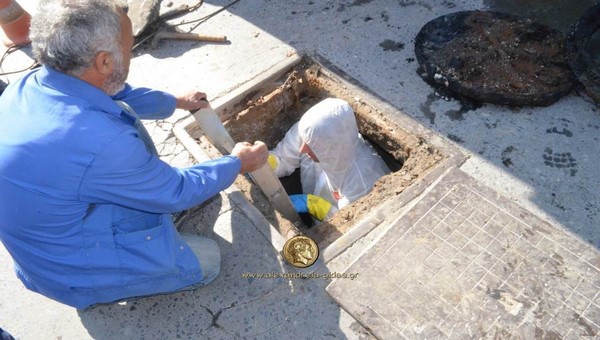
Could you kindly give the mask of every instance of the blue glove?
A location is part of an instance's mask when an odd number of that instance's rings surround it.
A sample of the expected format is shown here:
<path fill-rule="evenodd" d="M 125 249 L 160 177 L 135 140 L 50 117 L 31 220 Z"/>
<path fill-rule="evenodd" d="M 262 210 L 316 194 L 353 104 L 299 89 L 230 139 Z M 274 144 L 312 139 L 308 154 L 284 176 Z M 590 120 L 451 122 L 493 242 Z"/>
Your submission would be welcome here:
<path fill-rule="evenodd" d="M 307 213 L 308 211 L 308 202 L 307 195 L 305 194 L 294 194 L 296 195 L 291 195 L 289 196 L 292 203 L 295 209 L 298 213 Z"/>
<path fill-rule="evenodd" d="M 326 218 L 327 215 L 331 208 L 331 203 L 321 197 L 315 195 L 309 194 L 297 194 L 295 195 L 290 195 L 290 199 L 295 209 L 299 213 L 309 213 L 315 218 L 321 221 Z"/>

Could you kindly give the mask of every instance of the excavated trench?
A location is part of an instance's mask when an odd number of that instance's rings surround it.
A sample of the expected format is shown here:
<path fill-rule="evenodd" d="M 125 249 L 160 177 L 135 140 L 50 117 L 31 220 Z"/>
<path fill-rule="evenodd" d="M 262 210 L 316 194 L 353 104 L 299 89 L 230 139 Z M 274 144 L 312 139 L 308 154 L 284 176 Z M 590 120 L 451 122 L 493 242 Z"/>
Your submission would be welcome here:
<path fill-rule="evenodd" d="M 402 192 L 412 184 L 419 180 L 444 159 L 445 155 L 423 138 L 412 134 L 393 121 L 371 104 L 360 98 L 362 94 L 351 91 L 321 65 L 304 59 L 276 81 L 248 94 L 221 114 L 225 126 L 235 141 L 249 141 L 262 140 L 271 149 L 281 140 L 289 128 L 313 105 L 327 97 L 334 97 L 346 100 L 352 107 L 355 113 L 360 132 L 378 151 L 393 172 L 381 178 L 375 185 L 372 192 L 335 214 L 332 218 L 312 227 L 306 225 L 296 226 L 276 212 L 258 186 L 253 183 L 247 176 L 238 176 L 235 185 L 243 192 L 246 197 L 286 239 L 300 233 L 310 236 L 323 248 L 330 244 L 347 231 L 371 211 Z M 188 132 L 210 157 L 218 157 L 221 153 L 204 137 L 200 128 L 194 127 Z M 292 175 L 281 180 L 289 194 L 298 193 L 299 184 L 299 176 Z"/>

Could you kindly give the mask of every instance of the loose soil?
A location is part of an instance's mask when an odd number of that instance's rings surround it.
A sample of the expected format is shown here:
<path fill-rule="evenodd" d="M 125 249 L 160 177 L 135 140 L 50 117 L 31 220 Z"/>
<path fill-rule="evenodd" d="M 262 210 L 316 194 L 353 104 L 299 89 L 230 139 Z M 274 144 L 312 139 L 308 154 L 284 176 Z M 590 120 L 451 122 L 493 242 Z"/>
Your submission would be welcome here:
<path fill-rule="evenodd" d="M 436 18 L 425 25 L 418 34 L 415 41 L 415 53 L 420 64 L 419 74 L 429 82 L 456 92 L 461 95 L 481 101 L 503 105 L 519 106 L 523 105 L 542 106 L 550 105 L 572 90 L 575 80 L 565 59 L 564 36 L 558 31 L 528 19 L 500 13 L 480 11 L 464 11 L 450 14 Z"/>

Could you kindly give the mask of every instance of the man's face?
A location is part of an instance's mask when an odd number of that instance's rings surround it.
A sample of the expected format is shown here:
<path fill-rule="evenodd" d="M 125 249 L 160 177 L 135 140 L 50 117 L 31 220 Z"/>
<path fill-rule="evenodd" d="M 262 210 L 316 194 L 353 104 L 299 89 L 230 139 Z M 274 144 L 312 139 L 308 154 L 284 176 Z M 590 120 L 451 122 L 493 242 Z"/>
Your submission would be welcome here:
<path fill-rule="evenodd" d="M 113 56 L 114 64 L 113 70 L 105 82 L 104 89 L 106 93 L 112 96 L 122 90 L 128 75 L 132 53 L 132 48 L 134 40 L 132 32 L 132 25 L 130 20 L 124 11 L 121 11 L 120 33 L 121 31 L 120 40 L 120 55 Z"/>

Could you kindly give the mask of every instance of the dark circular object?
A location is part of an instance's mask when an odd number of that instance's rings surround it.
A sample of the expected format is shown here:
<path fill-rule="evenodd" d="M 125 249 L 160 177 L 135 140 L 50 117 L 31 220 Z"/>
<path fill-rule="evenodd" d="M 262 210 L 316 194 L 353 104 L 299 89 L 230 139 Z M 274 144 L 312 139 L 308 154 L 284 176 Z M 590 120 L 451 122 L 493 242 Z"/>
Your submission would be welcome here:
<path fill-rule="evenodd" d="M 566 46 L 567 54 L 567 60 L 573 72 L 577 78 L 583 85 L 588 95 L 598 104 L 600 104 L 600 3 L 587 10 L 574 26 L 567 38 Z"/>
<path fill-rule="evenodd" d="M 415 40 L 415 53 L 420 66 L 418 72 L 426 81 L 448 89 L 463 96 L 490 103 L 515 106 L 548 106 L 572 90 L 575 80 L 565 59 L 564 36 L 558 31 L 528 19 L 501 13 L 485 11 L 462 11 L 439 17 L 429 22 L 420 30 Z"/>

